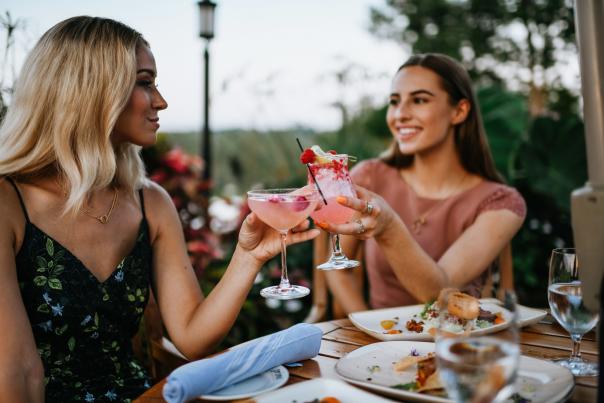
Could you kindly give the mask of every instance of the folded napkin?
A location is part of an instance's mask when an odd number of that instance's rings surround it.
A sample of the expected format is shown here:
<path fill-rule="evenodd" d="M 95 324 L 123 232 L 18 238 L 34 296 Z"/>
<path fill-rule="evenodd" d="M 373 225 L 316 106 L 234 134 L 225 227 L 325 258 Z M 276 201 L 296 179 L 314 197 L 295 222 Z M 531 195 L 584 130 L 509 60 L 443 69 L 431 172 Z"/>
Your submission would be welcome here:
<path fill-rule="evenodd" d="M 163 397 L 169 403 L 180 403 L 198 396 L 211 393 L 268 370 L 282 364 L 312 358 L 318 354 L 321 342 L 322 332 L 317 326 L 302 323 L 293 326 L 285 330 L 244 343 L 231 349 L 226 352 L 215 357 L 199 360 L 179 367 L 170 374 L 163 389 Z"/>

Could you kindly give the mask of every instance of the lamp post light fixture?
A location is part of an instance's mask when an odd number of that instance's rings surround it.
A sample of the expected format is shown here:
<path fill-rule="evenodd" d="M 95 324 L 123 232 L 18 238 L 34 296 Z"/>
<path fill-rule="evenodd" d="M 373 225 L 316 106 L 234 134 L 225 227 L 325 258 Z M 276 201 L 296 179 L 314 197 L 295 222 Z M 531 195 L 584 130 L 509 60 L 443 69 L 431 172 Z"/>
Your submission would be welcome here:
<path fill-rule="evenodd" d="M 209 117 L 209 42 L 214 36 L 214 21 L 216 4 L 210 0 L 202 0 L 197 3 L 199 7 L 200 15 L 200 37 L 205 38 L 204 63 L 204 124 L 202 136 L 200 155 L 205 162 L 205 167 L 203 175 L 203 179 L 208 186 L 211 179 L 211 147 Z"/>

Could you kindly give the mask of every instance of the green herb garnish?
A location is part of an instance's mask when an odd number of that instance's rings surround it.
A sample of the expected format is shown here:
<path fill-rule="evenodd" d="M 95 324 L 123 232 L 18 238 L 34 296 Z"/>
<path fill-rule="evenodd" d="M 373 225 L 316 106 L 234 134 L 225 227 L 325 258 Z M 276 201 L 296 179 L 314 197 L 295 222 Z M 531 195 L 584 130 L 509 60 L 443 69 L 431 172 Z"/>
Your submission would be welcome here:
<path fill-rule="evenodd" d="M 403 390 L 412 391 L 419 389 L 418 388 L 417 382 L 413 381 L 414 382 L 411 382 L 403 384 L 399 384 L 391 386 L 391 388 L 399 389 Z"/>
<path fill-rule="evenodd" d="M 422 319 L 427 319 L 427 313 L 435 302 L 435 299 L 424 304 L 424 308 L 423 309 L 419 315 Z"/>

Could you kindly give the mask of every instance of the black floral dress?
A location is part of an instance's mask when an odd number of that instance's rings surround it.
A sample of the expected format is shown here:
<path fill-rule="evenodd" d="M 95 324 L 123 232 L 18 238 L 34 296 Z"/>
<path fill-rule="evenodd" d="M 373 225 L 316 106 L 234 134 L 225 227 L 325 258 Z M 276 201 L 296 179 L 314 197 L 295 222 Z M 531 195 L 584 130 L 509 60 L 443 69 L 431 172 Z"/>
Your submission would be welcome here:
<path fill-rule="evenodd" d="M 135 245 L 129 254 L 122 260 L 108 279 L 101 282 L 68 250 L 29 221 L 25 207 L 21 199 L 27 222 L 23 244 L 16 258 L 19 285 L 38 349 L 45 369 L 46 402 L 118 402 L 129 401 L 139 395 L 150 386 L 150 380 L 144 369 L 134 358 L 131 341 L 138 329 L 149 294 L 151 258 L 151 249 L 148 227 L 143 208 L 143 217 Z"/>

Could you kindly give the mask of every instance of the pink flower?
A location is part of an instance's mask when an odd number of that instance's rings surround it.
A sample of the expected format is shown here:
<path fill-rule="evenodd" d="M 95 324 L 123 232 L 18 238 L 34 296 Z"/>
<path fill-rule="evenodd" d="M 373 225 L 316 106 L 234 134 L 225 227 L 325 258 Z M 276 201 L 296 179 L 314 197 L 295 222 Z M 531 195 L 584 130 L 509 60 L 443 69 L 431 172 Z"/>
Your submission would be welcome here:
<path fill-rule="evenodd" d="M 188 164 L 189 160 L 186 154 L 179 148 L 175 147 L 164 155 L 162 160 L 167 166 L 177 173 L 183 174 L 189 172 Z"/>

